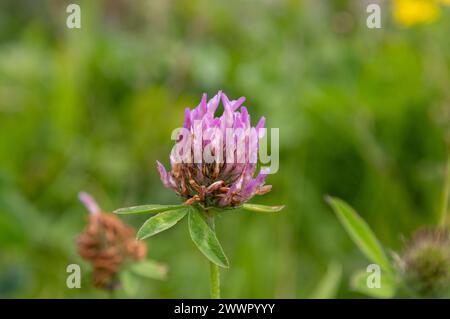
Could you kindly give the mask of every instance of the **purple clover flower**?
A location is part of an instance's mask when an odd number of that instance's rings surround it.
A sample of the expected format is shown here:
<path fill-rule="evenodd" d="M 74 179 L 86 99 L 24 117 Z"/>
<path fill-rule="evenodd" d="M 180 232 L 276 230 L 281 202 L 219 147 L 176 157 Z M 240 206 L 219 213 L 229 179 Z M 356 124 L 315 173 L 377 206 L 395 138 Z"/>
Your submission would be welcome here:
<path fill-rule="evenodd" d="M 213 98 L 207 101 L 207 95 L 203 94 L 200 104 L 192 110 L 186 107 L 183 128 L 179 130 L 174 148 L 170 156 L 171 169 L 168 173 L 163 165 L 157 160 L 157 166 L 161 180 L 164 186 L 173 190 L 185 199 L 185 204 L 199 204 L 205 207 L 212 207 L 227 208 L 240 206 L 255 195 L 261 195 L 270 192 L 272 185 L 265 185 L 265 180 L 269 172 L 266 168 L 260 170 L 259 174 L 255 176 L 257 164 L 259 145 L 259 140 L 264 134 L 265 117 L 261 117 L 256 126 L 251 127 L 250 116 L 246 107 L 241 105 L 246 101 L 244 97 L 230 101 L 226 95 L 220 91 Z M 214 117 L 221 100 L 225 112 L 219 117 Z"/>

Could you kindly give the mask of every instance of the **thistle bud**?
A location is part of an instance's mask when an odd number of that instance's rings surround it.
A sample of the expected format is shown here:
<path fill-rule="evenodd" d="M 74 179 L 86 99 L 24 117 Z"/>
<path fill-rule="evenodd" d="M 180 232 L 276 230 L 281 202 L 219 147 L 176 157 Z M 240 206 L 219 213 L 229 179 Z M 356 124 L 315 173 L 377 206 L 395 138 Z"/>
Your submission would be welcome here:
<path fill-rule="evenodd" d="M 116 274 L 120 271 L 122 265 L 128 260 L 139 261 L 145 258 L 147 249 L 145 242 L 135 240 L 135 232 L 133 228 L 125 224 L 113 214 L 102 212 L 92 197 L 85 193 L 80 193 L 80 199 L 90 212 L 88 223 L 83 231 L 78 237 L 76 241 L 78 252 L 81 257 L 91 263 L 93 268 L 93 285 L 98 288 L 110 290 L 117 289 L 118 283 Z"/>
<path fill-rule="evenodd" d="M 420 296 L 427 297 L 442 297 L 448 293 L 450 288 L 450 235 L 447 230 L 439 229 L 423 229 L 416 232 L 407 245 L 401 257 L 401 266 L 406 284 L 412 291 Z"/>

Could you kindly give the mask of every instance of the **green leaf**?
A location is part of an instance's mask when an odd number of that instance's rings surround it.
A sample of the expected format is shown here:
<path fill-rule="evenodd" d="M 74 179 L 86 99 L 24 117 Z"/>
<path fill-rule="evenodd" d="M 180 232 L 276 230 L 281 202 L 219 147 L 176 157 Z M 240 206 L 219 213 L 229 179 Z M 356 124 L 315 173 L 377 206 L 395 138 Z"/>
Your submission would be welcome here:
<path fill-rule="evenodd" d="M 249 211 L 264 213 L 273 213 L 281 211 L 285 206 L 286 205 L 270 206 L 263 205 L 257 204 L 244 204 L 243 203 L 242 208 Z"/>
<path fill-rule="evenodd" d="M 166 265 L 152 260 L 146 260 L 134 264 L 130 266 L 130 269 L 133 274 L 143 277 L 153 279 L 162 280 L 166 279 L 168 268 Z"/>
<path fill-rule="evenodd" d="M 158 213 L 179 208 L 186 207 L 183 205 L 161 205 L 155 204 L 153 205 L 145 205 L 122 208 L 116 210 L 112 213 L 119 214 L 131 214 L 150 213 Z"/>
<path fill-rule="evenodd" d="M 381 268 L 389 272 L 392 272 L 391 264 L 386 256 L 382 247 L 378 240 L 368 225 L 347 203 L 337 198 L 327 197 L 327 201 L 332 207 L 340 221 L 351 238 L 367 258 L 373 262 L 379 264 Z"/>
<path fill-rule="evenodd" d="M 188 209 L 185 207 L 176 209 L 160 213 L 148 219 L 142 226 L 139 230 L 137 234 L 137 238 L 141 240 L 147 238 L 170 228 L 183 218 L 187 213 Z"/>
<path fill-rule="evenodd" d="M 217 238 L 215 233 L 207 224 L 203 218 L 200 213 L 196 208 L 192 207 L 189 211 L 189 230 L 191 238 L 201 252 L 212 262 L 221 267 L 228 268 L 229 266 L 228 260 Z"/>
<path fill-rule="evenodd" d="M 342 269 L 341 265 L 335 262 L 330 263 L 326 272 L 313 292 L 311 293 L 310 298 L 315 299 L 328 299 L 335 298 L 341 281 L 342 275 Z"/>
<path fill-rule="evenodd" d="M 139 279 L 134 276 L 131 272 L 127 271 L 121 271 L 120 274 L 120 282 L 123 288 L 123 289 L 128 297 L 134 297 L 138 291 L 139 287 Z"/>
<path fill-rule="evenodd" d="M 369 288 L 368 282 L 369 276 L 374 274 L 372 272 L 360 271 L 353 275 L 351 281 L 351 285 L 352 289 L 359 292 L 372 297 L 379 298 L 392 298 L 394 295 L 396 290 L 396 286 L 394 278 L 389 274 L 380 273 L 380 286 L 378 289 L 377 287 Z"/>

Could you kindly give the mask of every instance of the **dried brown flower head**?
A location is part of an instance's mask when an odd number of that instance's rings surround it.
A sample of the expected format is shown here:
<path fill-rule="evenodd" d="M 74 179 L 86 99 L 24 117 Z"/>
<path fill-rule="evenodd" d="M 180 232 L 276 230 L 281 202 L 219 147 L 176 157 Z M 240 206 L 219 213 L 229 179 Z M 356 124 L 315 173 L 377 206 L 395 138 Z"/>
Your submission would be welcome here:
<path fill-rule="evenodd" d="M 80 198 L 90 212 L 88 223 L 83 231 L 78 237 L 76 242 L 79 255 L 83 258 L 91 263 L 93 267 L 93 283 L 95 287 L 105 289 L 115 289 L 119 283 L 116 279 L 116 275 L 120 270 L 121 266 L 128 260 L 140 261 L 145 258 L 147 250 L 145 242 L 135 240 L 135 232 L 133 228 L 125 224 L 113 214 L 102 212 L 92 198 L 87 193 L 81 193 Z"/>

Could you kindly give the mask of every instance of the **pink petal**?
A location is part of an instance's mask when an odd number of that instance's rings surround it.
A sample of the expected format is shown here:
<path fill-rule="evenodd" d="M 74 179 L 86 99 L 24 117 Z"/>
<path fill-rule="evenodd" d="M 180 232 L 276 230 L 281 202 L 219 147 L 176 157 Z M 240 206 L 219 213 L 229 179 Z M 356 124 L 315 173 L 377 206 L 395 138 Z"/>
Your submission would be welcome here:
<path fill-rule="evenodd" d="M 79 199 L 84 205 L 86 207 L 90 214 L 97 214 L 101 212 L 101 210 L 100 208 L 92 196 L 85 192 L 80 192 L 78 195 Z"/>

